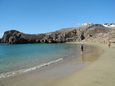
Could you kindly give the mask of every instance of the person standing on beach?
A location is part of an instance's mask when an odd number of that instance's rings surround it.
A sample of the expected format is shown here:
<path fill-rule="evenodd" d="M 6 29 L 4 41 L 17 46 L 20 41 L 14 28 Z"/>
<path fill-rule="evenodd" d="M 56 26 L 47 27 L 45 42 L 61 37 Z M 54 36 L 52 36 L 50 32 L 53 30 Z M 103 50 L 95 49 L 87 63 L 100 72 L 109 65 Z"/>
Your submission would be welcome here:
<path fill-rule="evenodd" d="M 85 38 L 84 33 L 84 32 L 81 32 L 80 39 L 80 40 L 82 43 Z M 84 49 L 83 42 L 81 45 L 81 54 L 83 54 Z"/>
<path fill-rule="evenodd" d="M 80 47 L 81 51 L 81 59 L 83 64 L 85 61 L 84 55 L 83 50 L 84 52 L 84 47 L 82 43 Z"/>
<path fill-rule="evenodd" d="M 82 43 L 83 41 L 81 40 L 84 40 L 85 39 L 84 32 L 82 32 L 80 37 L 81 41 Z M 84 50 L 83 43 L 81 45 L 81 52 L 82 54 Z"/>
<path fill-rule="evenodd" d="M 81 54 L 83 54 L 84 48 L 83 44 L 81 44 Z"/>

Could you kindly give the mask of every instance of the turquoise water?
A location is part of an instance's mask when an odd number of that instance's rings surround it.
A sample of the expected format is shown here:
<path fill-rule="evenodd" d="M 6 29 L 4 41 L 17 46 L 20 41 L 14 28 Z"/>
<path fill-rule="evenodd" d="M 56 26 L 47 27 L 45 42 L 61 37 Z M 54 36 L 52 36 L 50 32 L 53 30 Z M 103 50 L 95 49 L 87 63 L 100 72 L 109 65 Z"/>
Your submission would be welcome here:
<path fill-rule="evenodd" d="M 59 59 L 60 61 L 59 57 L 60 58 L 66 59 L 66 57 L 70 57 L 71 59 L 71 55 L 73 55 L 77 54 L 79 57 L 80 50 L 79 45 L 69 44 L 24 44 L 12 45 L 0 44 L 0 74 L 10 72 L 19 70 L 24 69 L 30 68 L 35 66 L 39 65 L 52 61 L 56 62 L 55 60 Z"/>

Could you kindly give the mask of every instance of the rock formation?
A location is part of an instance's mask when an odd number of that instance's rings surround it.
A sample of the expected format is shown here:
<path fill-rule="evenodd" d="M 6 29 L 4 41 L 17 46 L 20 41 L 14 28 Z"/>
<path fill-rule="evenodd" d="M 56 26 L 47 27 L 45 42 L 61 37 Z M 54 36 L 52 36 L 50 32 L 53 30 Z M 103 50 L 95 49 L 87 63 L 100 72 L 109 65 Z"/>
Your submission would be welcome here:
<path fill-rule="evenodd" d="M 62 43 L 66 42 L 77 41 L 84 40 L 92 38 L 96 38 L 100 37 L 100 33 L 102 37 L 103 35 L 106 36 L 103 34 L 107 34 L 111 32 L 112 30 L 113 29 L 104 26 L 100 24 L 88 24 L 86 25 L 82 25 L 81 27 L 67 28 L 62 29 L 57 31 L 43 34 L 27 34 L 14 30 L 10 30 L 5 32 L 2 38 L 1 40 L 0 38 L 0 42 L 2 43 L 15 44 L 33 43 Z"/>
<path fill-rule="evenodd" d="M 17 44 L 28 43 L 61 43 L 69 41 L 74 41 L 77 34 L 76 35 L 76 30 L 71 29 L 73 30 L 69 31 L 66 30 L 66 32 L 62 31 L 58 31 L 44 34 L 27 34 L 14 30 L 6 31 L 3 36 L 1 40 L 1 43 Z"/>

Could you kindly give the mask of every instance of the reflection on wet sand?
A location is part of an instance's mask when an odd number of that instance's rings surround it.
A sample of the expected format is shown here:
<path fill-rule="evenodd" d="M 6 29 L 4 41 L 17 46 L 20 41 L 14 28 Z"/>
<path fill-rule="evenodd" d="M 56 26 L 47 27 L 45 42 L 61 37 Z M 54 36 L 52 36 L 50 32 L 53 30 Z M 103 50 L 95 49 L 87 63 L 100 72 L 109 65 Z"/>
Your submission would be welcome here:
<path fill-rule="evenodd" d="M 97 49 L 96 52 L 88 53 L 85 52 L 87 51 L 83 51 L 81 54 L 81 63 L 85 63 L 92 62 L 96 61 L 98 59 L 99 55 L 102 55 L 100 54 L 104 51 Z"/>

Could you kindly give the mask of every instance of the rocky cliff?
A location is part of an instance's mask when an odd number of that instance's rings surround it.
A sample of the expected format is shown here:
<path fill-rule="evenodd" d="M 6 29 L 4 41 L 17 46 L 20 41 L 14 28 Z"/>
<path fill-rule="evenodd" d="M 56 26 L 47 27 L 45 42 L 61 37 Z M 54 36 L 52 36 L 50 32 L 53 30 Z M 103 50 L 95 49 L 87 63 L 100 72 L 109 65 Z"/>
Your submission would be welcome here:
<path fill-rule="evenodd" d="M 69 41 L 74 41 L 76 38 L 77 32 L 76 31 L 78 30 L 72 29 L 70 30 L 59 31 L 43 34 L 27 34 L 14 30 L 6 31 L 3 36 L 1 40 L 1 43 L 18 44 L 25 43 L 61 43 Z"/>
<path fill-rule="evenodd" d="M 0 38 L 0 42 L 2 43 L 15 44 L 32 43 L 62 43 L 66 42 L 77 41 L 84 40 L 90 38 L 97 38 L 101 35 L 98 34 L 107 34 L 111 32 L 112 30 L 113 29 L 104 26 L 100 24 L 89 24 L 87 25 L 83 25 L 79 27 L 70 28 L 66 28 L 53 32 L 42 34 L 28 34 L 24 33 L 14 30 L 10 30 L 5 32 L 2 38 L 1 40 Z"/>

